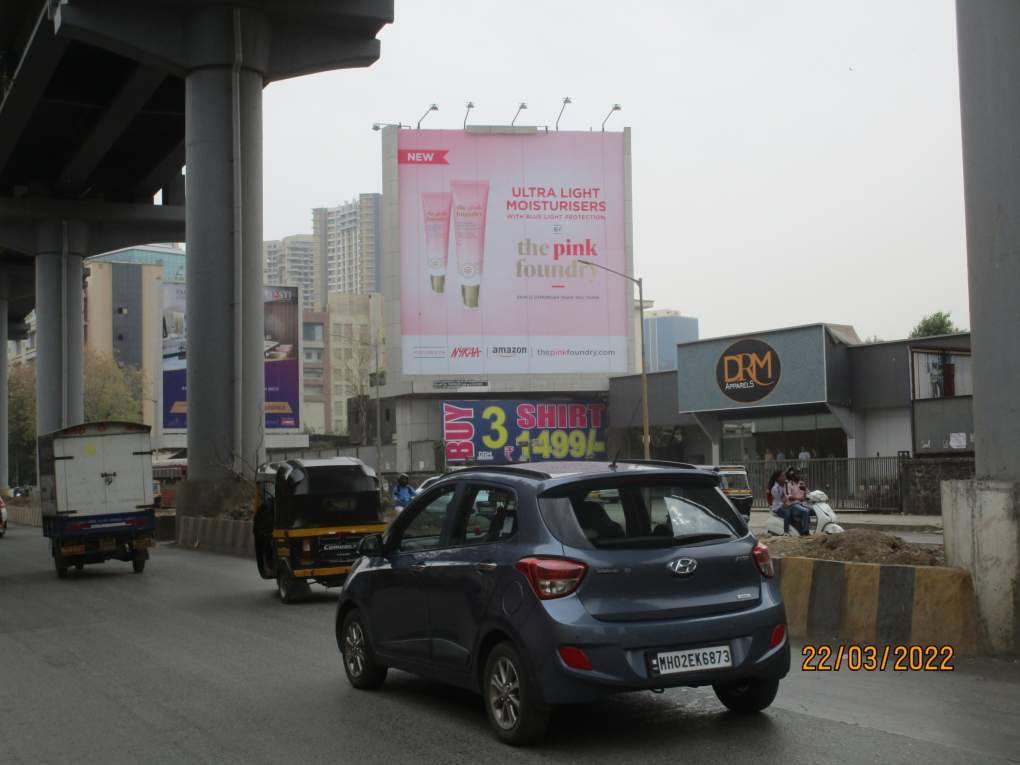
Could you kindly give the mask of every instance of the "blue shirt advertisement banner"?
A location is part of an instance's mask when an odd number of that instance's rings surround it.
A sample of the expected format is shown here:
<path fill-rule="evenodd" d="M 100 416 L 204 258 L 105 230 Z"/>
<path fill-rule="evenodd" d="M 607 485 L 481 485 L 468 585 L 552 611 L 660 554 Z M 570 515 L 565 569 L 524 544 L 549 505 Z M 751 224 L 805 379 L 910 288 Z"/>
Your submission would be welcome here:
<path fill-rule="evenodd" d="M 605 429 L 605 403 L 592 401 L 476 400 L 442 401 L 441 410 L 446 461 L 452 464 L 510 464 L 520 462 L 555 460 L 606 460 Z"/>
<path fill-rule="evenodd" d="M 264 288 L 264 323 L 265 417 L 267 430 L 297 431 L 301 429 L 301 382 L 300 349 L 301 314 L 297 287 L 268 287 Z M 187 425 L 187 363 L 186 348 L 187 326 L 185 315 L 186 285 L 178 283 L 164 283 L 162 392 L 163 432 L 185 432 Z"/>

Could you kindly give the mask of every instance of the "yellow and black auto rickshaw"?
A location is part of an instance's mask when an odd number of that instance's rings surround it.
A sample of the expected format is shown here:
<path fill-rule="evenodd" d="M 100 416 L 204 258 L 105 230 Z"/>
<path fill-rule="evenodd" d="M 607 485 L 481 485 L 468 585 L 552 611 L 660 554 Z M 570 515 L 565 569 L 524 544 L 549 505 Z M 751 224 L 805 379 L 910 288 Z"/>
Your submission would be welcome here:
<path fill-rule="evenodd" d="M 746 468 L 741 465 L 721 465 L 719 466 L 705 466 L 706 469 L 711 470 L 719 474 L 721 478 L 720 489 L 726 495 L 748 523 L 750 522 L 750 515 L 753 502 L 753 495 Z"/>
<path fill-rule="evenodd" d="M 358 544 L 364 535 L 384 532 L 378 479 L 374 471 L 356 458 L 339 457 L 319 460 L 292 460 L 263 466 L 257 473 L 257 507 L 253 525 L 256 561 L 260 575 L 267 579 L 276 579 L 280 600 L 290 603 L 308 594 L 310 583 L 317 582 L 328 587 L 342 584 L 357 556 Z"/>

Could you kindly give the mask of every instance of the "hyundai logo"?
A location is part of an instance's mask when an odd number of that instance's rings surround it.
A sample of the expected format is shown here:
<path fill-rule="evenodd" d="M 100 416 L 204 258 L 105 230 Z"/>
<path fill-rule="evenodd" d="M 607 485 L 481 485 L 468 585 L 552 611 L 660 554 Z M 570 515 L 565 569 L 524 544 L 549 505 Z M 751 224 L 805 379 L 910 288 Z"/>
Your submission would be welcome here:
<path fill-rule="evenodd" d="M 691 558 L 680 558 L 670 562 L 667 567 L 673 575 L 679 577 L 689 576 L 694 573 L 697 567 L 697 561 Z"/>

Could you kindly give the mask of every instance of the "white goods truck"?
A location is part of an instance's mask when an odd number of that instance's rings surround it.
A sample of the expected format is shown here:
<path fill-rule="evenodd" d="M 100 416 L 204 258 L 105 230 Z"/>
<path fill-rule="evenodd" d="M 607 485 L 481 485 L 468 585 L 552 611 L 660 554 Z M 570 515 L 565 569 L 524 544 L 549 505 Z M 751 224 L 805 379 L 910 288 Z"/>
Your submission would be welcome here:
<path fill-rule="evenodd" d="M 100 563 L 110 559 L 132 562 L 135 573 L 143 572 L 153 538 L 155 524 L 150 427 L 138 423 L 100 422 L 74 426 L 39 437 L 39 485 L 44 537 L 51 539 L 51 549 L 57 576 L 65 579 L 70 565 L 80 570 L 86 564 Z"/>

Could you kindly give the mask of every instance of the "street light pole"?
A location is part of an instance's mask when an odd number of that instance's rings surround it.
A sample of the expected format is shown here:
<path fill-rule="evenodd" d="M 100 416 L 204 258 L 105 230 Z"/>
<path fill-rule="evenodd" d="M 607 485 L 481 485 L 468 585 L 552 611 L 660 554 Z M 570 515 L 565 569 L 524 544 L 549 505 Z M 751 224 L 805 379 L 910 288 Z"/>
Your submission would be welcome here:
<path fill-rule="evenodd" d="M 648 402 L 647 369 L 645 347 L 643 279 L 633 277 L 592 261 L 586 261 L 586 264 L 619 276 L 637 285 L 639 297 L 640 321 L 640 346 L 641 384 L 643 457 L 647 460 L 651 459 L 650 450 L 650 431 Z"/>
<path fill-rule="evenodd" d="M 375 372 L 376 394 L 375 398 L 376 410 L 376 432 L 375 436 L 376 458 L 377 463 L 376 468 L 377 473 L 381 476 L 382 470 L 381 429 L 381 403 L 380 392 L 381 388 L 379 358 L 379 343 L 378 338 L 375 344 Z"/>

